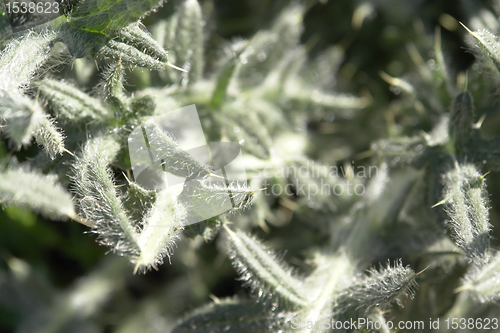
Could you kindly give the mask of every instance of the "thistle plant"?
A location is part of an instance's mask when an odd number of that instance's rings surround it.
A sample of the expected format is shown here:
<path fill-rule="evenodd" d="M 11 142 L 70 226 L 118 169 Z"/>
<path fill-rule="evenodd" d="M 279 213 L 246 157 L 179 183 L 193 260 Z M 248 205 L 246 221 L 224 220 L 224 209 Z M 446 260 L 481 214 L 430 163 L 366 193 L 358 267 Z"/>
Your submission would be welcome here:
<path fill-rule="evenodd" d="M 418 20 L 392 36 L 389 27 L 381 36 L 398 45 L 397 57 L 374 69 L 358 48 L 374 51 L 368 40 L 376 12 L 394 18 L 392 4 L 413 10 L 413 5 L 392 1 L 351 5 L 353 34 L 327 46 L 309 31 L 308 21 L 328 4 L 307 1 L 283 2 L 266 25 L 244 37 L 221 38 L 216 31 L 224 24 L 211 1 L 61 1 L 61 17 L 28 30 L 9 33 L 7 6 L 0 5 L 0 203 L 4 222 L 0 237 L 7 245 L 0 247 L 0 324 L 4 307 L 17 314 L 8 327 L 19 332 L 111 331 L 132 332 L 143 330 L 181 332 L 402 332 L 396 323 L 425 321 L 419 331 L 471 331 L 470 326 L 454 328 L 442 323 L 455 318 L 497 318 L 499 253 L 495 250 L 497 178 L 500 159 L 495 103 L 500 79 L 499 25 L 490 19 L 500 15 L 499 8 L 476 0 L 462 1 L 461 24 L 446 12 L 438 20 L 447 32 Z M 48 284 L 45 271 L 23 257 L 23 252 L 2 238 L 21 234 L 22 227 L 40 231 L 38 242 L 63 248 L 65 255 L 79 259 L 85 271 L 62 286 Z M 200 159 L 177 132 L 180 123 L 167 130 L 161 120 L 194 104 L 206 145 L 206 157 Z M 478 60 L 469 68 L 457 66 L 448 53 L 449 31 L 460 35 Z M 230 161 L 243 161 L 244 180 L 229 165 Z M 429 318 L 442 321 L 439 328 L 429 327 Z"/>

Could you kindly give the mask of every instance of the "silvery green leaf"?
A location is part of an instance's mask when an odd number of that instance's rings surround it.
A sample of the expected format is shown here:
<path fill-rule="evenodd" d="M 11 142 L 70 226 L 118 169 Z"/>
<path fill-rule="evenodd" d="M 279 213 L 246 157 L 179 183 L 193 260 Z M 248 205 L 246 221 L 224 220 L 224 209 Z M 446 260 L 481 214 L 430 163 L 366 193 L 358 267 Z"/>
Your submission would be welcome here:
<path fill-rule="evenodd" d="M 56 34 L 52 32 L 44 33 L 30 33 L 19 39 L 11 41 L 0 53 L 0 76 L 3 80 L 0 80 L 0 89 L 11 90 L 23 89 L 27 88 L 30 82 L 36 75 L 38 71 L 48 59 L 51 45 L 56 39 Z"/>
<path fill-rule="evenodd" d="M 230 213 L 250 207 L 254 198 L 256 191 L 251 190 L 246 184 L 235 181 L 230 182 L 225 179 L 217 177 L 212 177 L 196 180 L 190 180 L 185 182 L 183 191 L 180 195 L 179 198 L 186 206 L 190 208 L 188 220 L 195 221 L 204 220 L 228 212 Z"/>
<path fill-rule="evenodd" d="M 156 70 L 165 68 L 167 62 L 156 57 L 157 54 L 151 55 L 151 49 L 156 50 L 162 50 L 148 34 L 144 32 L 140 32 L 136 29 L 129 29 L 121 35 L 114 37 L 103 35 L 99 33 L 81 30 L 66 23 L 59 28 L 58 33 L 62 41 L 66 44 L 71 55 L 78 58 L 90 57 L 102 62 L 120 62 L 124 65 L 130 67 L 142 67 Z M 143 44 L 148 44 L 148 41 L 155 44 L 146 49 L 142 48 Z M 146 41 L 142 37 L 148 38 Z"/>
<path fill-rule="evenodd" d="M 46 217 L 53 219 L 65 219 L 75 216 L 72 199 L 70 195 L 61 185 L 57 183 L 57 177 L 44 175 L 32 170 L 21 168 L 10 168 L 4 171 L 0 171 L 0 204 L 6 205 L 26 206 Z"/>
<path fill-rule="evenodd" d="M 36 84 L 41 98 L 45 100 L 54 111 L 55 115 L 68 121 L 77 122 L 85 120 L 89 121 L 103 121 L 114 116 L 112 112 L 97 99 L 92 97 L 70 84 L 63 81 L 59 81 L 54 79 L 47 78 Z"/>
<path fill-rule="evenodd" d="M 275 254 L 266 249 L 260 242 L 244 233 L 240 230 L 234 232 L 227 228 L 228 240 L 227 246 L 229 255 L 233 261 L 233 264 L 242 277 L 242 280 L 256 290 L 260 297 L 276 296 L 288 303 L 293 307 L 303 307 L 307 305 L 307 300 L 302 297 L 302 282 L 292 274 L 292 269 L 283 263 L 280 263 Z"/>
<path fill-rule="evenodd" d="M 362 277 L 343 292 L 343 302 L 350 307 L 366 309 L 367 311 L 373 308 L 388 305 L 393 302 L 395 302 L 402 307 L 402 302 L 401 297 L 405 296 L 413 298 L 415 291 L 417 285 L 415 281 L 416 274 L 408 267 L 403 267 L 400 260 L 393 267 L 388 264 L 387 267 L 378 270 L 372 269 L 367 272 L 367 276 Z"/>
<path fill-rule="evenodd" d="M 38 124 L 34 134 L 35 139 L 39 145 L 43 146 L 44 149 L 50 157 L 52 160 L 58 155 L 62 155 L 64 151 L 64 135 L 62 134 L 60 129 L 55 126 L 54 121 L 45 115 L 39 124 Z"/>
<path fill-rule="evenodd" d="M 173 249 L 175 242 L 184 226 L 186 218 L 186 208 L 183 204 L 179 202 L 176 195 L 167 190 L 164 190 L 157 194 L 155 202 L 148 213 L 144 218 L 142 225 L 142 229 L 137 239 L 137 243 L 141 253 L 132 260 L 136 264 L 134 272 L 144 272 L 151 268 L 156 268 L 163 263 L 165 257 L 170 258 L 173 253 Z"/>

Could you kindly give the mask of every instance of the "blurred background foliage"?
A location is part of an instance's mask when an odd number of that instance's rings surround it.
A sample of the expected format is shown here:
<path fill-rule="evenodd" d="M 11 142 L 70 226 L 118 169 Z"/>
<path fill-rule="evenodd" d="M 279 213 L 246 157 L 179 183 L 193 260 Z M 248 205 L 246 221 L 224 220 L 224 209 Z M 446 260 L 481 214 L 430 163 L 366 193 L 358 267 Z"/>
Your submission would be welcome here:
<path fill-rule="evenodd" d="M 106 253 L 106 248 L 99 246 L 83 226 L 71 221 L 59 222 L 48 221 L 27 209 L 3 206 L 0 212 L 0 332 L 31 332 L 39 323 L 36 313 L 52 311 L 53 326 L 46 331 L 75 332 L 163 332 L 174 325 L 178 319 L 214 298 L 247 294 L 226 256 L 217 247 L 217 240 L 206 243 L 202 238 L 179 242 L 171 263 L 145 275 L 133 275 L 131 267 L 125 260 Z M 408 104 L 401 89 L 385 82 L 381 71 L 392 77 L 405 77 L 426 94 L 427 87 L 419 71 L 419 66 L 434 66 L 436 61 L 433 46 L 437 26 L 440 32 L 442 49 L 451 72 L 455 75 L 469 70 L 475 61 L 465 45 L 466 32 L 458 22 L 477 28 L 499 22 L 491 15 L 492 1 L 466 0 L 424 1 L 377 0 L 367 1 L 323 0 L 312 1 L 305 17 L 302 41 L 309 50 L 309 57 L 313 58 L 332 45 L 337 45 L 343 53 L 337 73 L 311 73 L 310 81 L 327 80 L 327 85 L 337 91 L 372 97 L 373 103 L 353 116 L 342 111 L 310 110 L 307 121 L 308 153 L 311 158 L 340 166 L 347 164 L 367 165 L 371 143 L 379 139 L 400 135 L 411 135 L 430 130 L 436 122 L 438 113 L 424 112 L 418 101 Z M 259 30 L 267 28 L 279 12 L 290 3 L 285 0 L 200 0 L 205 17 L 206 49 L 208 64 L 205 72 L 210 72 L 220 55 L 219 51 L 226 41 L 241 37 L 249 38 Z M 286 250 L 284 257 L 300 271 L 307 272 L 313 268 L 308 263 L 311 247 L 318 248 L 330 242 L 328 235 L 329 224 L 334 223 L 325 212 L 323 217 L 303 211 L 299 217 L 283 207 L 277 209 L 281 223 L 269 223 L 267 228 L 254 228 L 253 232 L 268 241 L 278 252 Z M 497 93 L 485 98 L 474 79 L 482 74 L 469 74 L 470 91 L 476 99 L 489 98 L 488 107 L 478 107 L 476 115 L 487 115 L 483 133 L 490 136 L 500 134 L 500 114 L 498 106 L 498 90 L 493 87 L 486 89 Z M 136 69 L 128 76 L 126 90 L 133 91 L 149 87 L 160 81 L 147 70 Z M 69 66 L 55 75 L 76 80 L 86 75 L 92 78 L 84 83 L 90 91 L 98 79 L 93 66 L 76 66 L 76 71 Z M 82 316 L 69 311 L 78 307 L 64 306 L 65 302 L 79 303 L 79 290 L 92 289 L 100 296 L 90 303 L 94 308 L 80 309 Z M 164 7 L 143 21 L 148 28 L 161 18 L 169 17 L 179 4 L 180 0 L 167 2 Z M 493 171 L 487 178 L 491 203 L 500 202 L 500 176 Z M 494 248 L 500 238 L 498 205 L 493 204 L 490 210 Z M 381 251 L 378 260 L 399 258 L 402 252 L 397 243 Z M 448 281 L 441 287 L 449 290 L 450 300 L 436 300 L 442 313 L 453 302 L 452 283 Z M 425 268 L 418 257 L 407 253 L 402 260 L 416 270 Z M 36 147 L 30 147 L 15 155 L 21 161 L 32 158 Z M 0 46 L 8 32 L 6 16 L 2 16 Z M 420 304 L 418 295 L 410 309 L 435 305 Z M 0 157 L 6 157 L 5 142 L 0 142 Z M 455 268 L 457 280 L 465 269 L 463 265 Z M 420 286 L 422 294 L 434 280 Z M 451 101 L 447 101 L 442 111 L 447 112 Z M 424 312 L 414 311 L 414 319 Z M 79 70 L 91 72 L 77 74 Z"/>

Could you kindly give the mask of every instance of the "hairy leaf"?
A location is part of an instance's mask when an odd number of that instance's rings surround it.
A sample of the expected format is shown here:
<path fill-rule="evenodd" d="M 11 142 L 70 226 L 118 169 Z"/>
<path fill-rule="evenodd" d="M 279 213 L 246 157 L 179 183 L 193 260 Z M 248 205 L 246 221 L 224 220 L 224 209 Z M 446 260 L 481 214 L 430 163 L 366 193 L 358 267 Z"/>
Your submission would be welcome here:
<path fill-rule="evenodd" d="M 52 175 L 48 176 L 25 168 L 10 168 L 5 171 L 0 171 L 0 204 L 6 205 L 26 206 L 48 218 L 53 219 L 66 219 L 75 215 L 72 199 L 68 192 L 57 182 L 57 177 Z"/>
<path fill-rule="evenodd" d="M 112 174 L 109 165 L 115 157 L 119 148 L 118 143 L 109 137 L 99 137 L 89 141 L 84 148 L 83 153 L 74 166 L 74 173 L 73 178 L 78 208 L 85 218 L 93 222 L 92 231 L 97 234 L 101 244 L 111 247 L 112 251 L 124 255 L 138 256 L 140 251 L 137 241 L 138 235 L 132 223 L 125 213 L 124 209 L 116 191 Z"/>

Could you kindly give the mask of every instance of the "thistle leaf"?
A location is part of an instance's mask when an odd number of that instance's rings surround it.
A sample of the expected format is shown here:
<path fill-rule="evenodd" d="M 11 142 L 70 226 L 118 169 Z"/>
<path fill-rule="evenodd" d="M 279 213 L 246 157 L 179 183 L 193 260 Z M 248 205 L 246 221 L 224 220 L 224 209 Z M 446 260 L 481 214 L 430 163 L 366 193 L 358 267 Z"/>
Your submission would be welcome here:
<path fill-rule="evenodd" d="M 176 12 L 167 19 L 161 20 L 151 28 L 151 30 L 153 37 L 158 43 L 162 47 L 167 50 L 169 50 L 168 54 L 169 58 L 169 62 L 173 64 L 177 64 L 176 53 L 175 51 L 176 31 L 178 23 L 178 16 Z M 166 82 L 171 83 L 178 83 L 180 80 L 180 76 L 181 72 L 170 67 L 168 67 L 163 70 L 160 70 L 159 73 L 160 77 Z"/>
<path fill-rule="evenodd" d="M 117 62 L 110 65 L 104 70 L 102 76 L 104 80 L 101 84 L 102 88 L 104 92 L 104 99 L 119 99 L 123 98 L 124 92 L 124 84 L 123 86 L 125 80 L 124 69 L 121 62 Z"/>
<path fill-rule="evenodd" d="M 240 273 L 242 281 L 251 286 L 254 291 L 257 290 L 260 297 L 269 297 L 276 296 L 288 303 L 294 307 L 303 307 L 307 305 L 307 301 L 301 296 L 301 281 L 292 276 L 292 270 L 284 264 L 277 261 L 276 255 L 269 251 L 258 241 L 248 236 L 241 230 L 234 232 L 226 228 L 228 235 L 228 252 L 233 262 L 235 269 Z"/>
<path fill-rule="evenodd" d="M 0 173 L 0 204 L 6 205 L 26 206 L 46 217 L 52 219 L 66 219 L 75 215 L 72 200 L 69 194 L 61 185 L 57 183 L 57 177 L 44 175 L 34 171 L 24 168 L 10 168 Z"/>
<path fill-rule="evenodd" d="M 147 54 L 142 50 L 140 50 L 133 45 L 117 41 L 113 39 L 108 39 L 105 44 L 95 49 L 94 56 L 97 60 L 104 61 L 109 60 L 120 61 L 125 65 L 132 67 L 137 66 L 154 70 L 162 69 L 166 67 L 165 63 Z"/>

